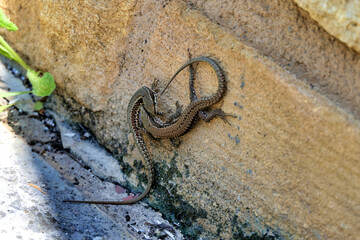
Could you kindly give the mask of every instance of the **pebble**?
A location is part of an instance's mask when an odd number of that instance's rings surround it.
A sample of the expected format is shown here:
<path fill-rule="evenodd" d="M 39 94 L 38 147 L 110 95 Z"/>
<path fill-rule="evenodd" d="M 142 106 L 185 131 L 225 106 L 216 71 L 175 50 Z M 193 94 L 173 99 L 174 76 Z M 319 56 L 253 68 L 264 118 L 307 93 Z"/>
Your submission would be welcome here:
<path fill-rule="evenodd" d="M 18 69 L 14 68 L 13 67 L 12 74 L 13 72 L 14 76 L 19 77 L 20 75 L 20 71 Z"/>

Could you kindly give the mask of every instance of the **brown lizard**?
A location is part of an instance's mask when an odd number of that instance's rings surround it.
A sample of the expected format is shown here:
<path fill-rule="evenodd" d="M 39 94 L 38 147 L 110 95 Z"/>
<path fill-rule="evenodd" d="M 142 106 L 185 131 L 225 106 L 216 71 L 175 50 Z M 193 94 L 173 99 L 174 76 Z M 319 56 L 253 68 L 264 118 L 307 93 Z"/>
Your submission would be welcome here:
<path fill-rule="evenodd" d="M 156 93 L 147 87 L 140 88 L 132 97 L 129 103 L 127 112 L 129 125 L 137 145 L 145 160 L 147 171 L 148 182 L 146 188 L 142 194 L 132 199 L 123 201 L 86 201 L 66 200 L 63 202 L 88 203 L 103 204 L 122 205 L 135 203 L 145 197 L 150 190 L 153 180 L 154 173 L 151 158 L 144 141 L 143 134 L 148 133 L 155 137 L 166 138 L 176 138 L 183 135 L 189 131 L 198 116 L 205 121 L 209 121 L 216 116 L 220 116 L 226 122 L 225 116 L 233 116 L 224 113 L 221 109 L 216 109 L 206 113 L 204 110 L 219 101 L 224 95 L 226 91 L 226 80 L 223 72 L 219 65 L 212 59 L 205 57 L 199 57 L 188 61 L 175 73 L 161 93 L 161 95 L 177 75 L 181 71 L 188 66 L 190 67 L 190 76 L 189 83 L 191 103 L 177 119 L 171 122 L 163 122 L 154 116 L 160 114 L 157 110 Z M 197 98 L 194 87 L 194 70 L 191 64 L 196 62 L 204 62 L 210 64 L 215 71 L 218 79 L 218 89 L 216 93 L 209 97 Z"/>
<path fill-rule="evenodd" d="M 189 78 L 190 98 L 191 102 L 181 114 L 178 118 L 172 121 L 161 121 L 151 113 L 147 111 L 147 108 L 141 106 L 140 115 L 140 119 L 142 124 L 146 131 L 156 138 L 170 138 L 174 139 L 183 135 L 191 129 L 198 116 L 203 120 L 207 122 L 217 116 L 226 121 L 226 116 L 234 116 L 232 115 L 226 114 L 220 109 L 215 109 L 211 111 L 203 111 L 220 100 L 224 95 L 227 89 L 226 79 L 222 69 L 220 67 L 214 60 L 206 57 L 199 57 L 190 60 L 181 67 L 179 69 L 173 76 L 160 94 L 161 95 L 169 85 L 182 70 L 188 66 L 190 67 L 190 80 Z M 218 88 L 216 93 L 208 97 L 197 98 L 194 87 L 194 72 L 192 64 L 197 62 L 204 62 L 209 64 L 214 70 L 218 79 Z"/>

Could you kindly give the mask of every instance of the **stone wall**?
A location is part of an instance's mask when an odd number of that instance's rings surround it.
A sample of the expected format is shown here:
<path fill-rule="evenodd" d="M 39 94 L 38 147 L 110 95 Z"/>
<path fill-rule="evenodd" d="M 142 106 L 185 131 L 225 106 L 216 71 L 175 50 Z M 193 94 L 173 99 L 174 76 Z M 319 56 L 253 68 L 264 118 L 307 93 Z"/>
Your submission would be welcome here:
<path fill-rule="evenodd" d="M 303 8 L 308 11 L 312 18 L 314 19 L 331 34 L 339 39 L 358 52 L 360 52 L 360 2 L 355 0 L 345 1 L 332 0 L 328 1 L 314 0 L 316 1 L 304 0 L 295 0 L 296 3 Z"/>
<path fill-rule="evenodd" d="M 149 204 L 177 223 L 188 238 L 232 239 L 242 237 L 261 237 L 323 239 L 356 239 L 359 227 L 360 183 L 360 109 L 360 55 L 329 34 L 292 1 L 164 1 L 59 1 L 13 1 L 1 0 L 4 10 L 18 26 L 21 31 L 3 34 L 11 45 L 35 67 L 53 73 L 58 86 L 56 94 L 49 99 L 48 106 L 74 122 L 80 122 L 90 129 L 102 144 L 117 157 L 131 187 L 138 190 L 144 175 L 139 175 L 141 157 L 130 134 L 126 120 L 127 105 L 133 93 L 142 86 L 149 86 L 157 78 L 161 89 L 178 68 L 188 60 L 188 48 L 194 57 L 209 56 L 217 60 L 224 69 L 229 83 L 228 90 L 221 107 L 225 111 L 238 117 L 229 119 L 231 126 L 216 118 L 210 123 L 199 122 L 190 133 L 182 137 L 180 147 L 174 148 L 166 139 L 159 142 L 146 138 L 156 169 L 156 184 L 148 199 Z M 159 100 L 161 110 L 174 109 L 176 100 L 185 106 L 189 103 L 187 71 L 183 71 Z M 215 76 L 206 64 L 198 64 L 196 75 L 196 91 L 203 96 L 211 94 L 217 87 Z"/>

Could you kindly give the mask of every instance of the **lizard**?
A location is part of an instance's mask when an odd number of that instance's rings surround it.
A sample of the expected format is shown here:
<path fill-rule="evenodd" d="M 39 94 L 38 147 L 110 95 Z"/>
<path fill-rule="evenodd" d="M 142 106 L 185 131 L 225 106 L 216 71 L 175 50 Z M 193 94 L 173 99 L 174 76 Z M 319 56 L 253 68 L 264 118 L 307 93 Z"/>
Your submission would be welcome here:
<path fill-rule="evenodd" d="M 234 116 L 225 113 L 220 109 L 215 109 L 209 112 L 203 111 L 219 101 L 224 95 L 227 89 L 227 82 L 223 71 L 216 61 L 207 57 L 199 57 L 190 60 L 178 69 L 160 94 L 161 95 L 180 72 L 189 65 L 190 71 L 189 85 L 190 93 L 190 98 L 191 102 L 181 114 L 179 117 L 172 121 L 162 121 L 156 117 L 144 107 L 141 107 L 140 114 L 140 119 L 144 129 L 155 138 L 168 138 L 175 139 L 183 135 L 189 131 L 198 117 L 207 122 L 218 116 L 227 122 L 225 116 Z M 192 64 L 197 62 L 204 62 L 209 64 L 214 70 L 218 79 L 218 88 L 216 93 L 208 97 L 198 98 L 194 88 L 194 71 Z"/>
<path fill-rule="evenodd" d="M 140 88 L 132 97 L 129 103 L 127 113 L 129 126 L 136 141 L 136 144 L 143 156 L 147 170 L 147 174 L 148 182 L 146 187 L 142 194 L 130 200 L 118 201 L 88 201 L 66 200 L 63 202 L 84 203 L 122 205 L 131 204 L 139 201 L 145 197 L 149 192 L 153 183 L 154 173 L 152 160 L 145 144 L 143 134 L 150 133 L 153 137 L 170 138 L 174 139 L 187 133 L 192 127 L 198 116 L 205 121 L 209 121 L 216 116 L 220 116 L 225 121 L 225 116 L 233 116 L 225 113 L 220 109 L 216 109 L 207 113 L 203 110 L 218 102 L 224 95 L 227 89 L 225 75 L 219 65 L 212 59 L 205 57 L 199 57 L 190 60 L 180 67 L 178 71 L 173 76 L 160 94 L 161 95 L 180 72 L 189 65 L 190 76 L 189 80 L 190 96 L 191 102 L 181 115 L 175 120 L 171 122 L 164 122 L 154 118 L 157 115 L 163 115 L 157 109 L 156 93 L 152 90 L 146 87 Z M 209 97 L 205 97 L 198 99 L 194 87 L 194 70 L 192 66 L 196 62 L 204 62 L 210 64 L 217 76 L 218 80 L 218 89 L 216 93 Z"/>

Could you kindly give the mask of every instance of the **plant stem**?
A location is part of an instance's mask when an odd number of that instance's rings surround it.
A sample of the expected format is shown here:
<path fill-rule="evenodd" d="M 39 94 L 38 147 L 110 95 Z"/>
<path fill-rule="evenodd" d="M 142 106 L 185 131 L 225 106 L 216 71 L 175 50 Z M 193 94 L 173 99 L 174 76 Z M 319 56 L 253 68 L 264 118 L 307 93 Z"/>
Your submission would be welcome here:
<path fill-rule="evenodd" d="M 0 97 L 6 97 L 15 96 L 23 94 L 32 93 L 32 91 L 24 91 L 22 92 L 4 92 L 0 93 Z"/>
<path fill-rule="evenodd" d="M 3 38 L 3 37 L 0 36 L 0 45 L 1 43 L 4 47 L 9 53 L 12 59 L 19 63 L 21 66 L 27 70 L 31 68 L 20 58 L 20 57 L 7 43 Z"/>

